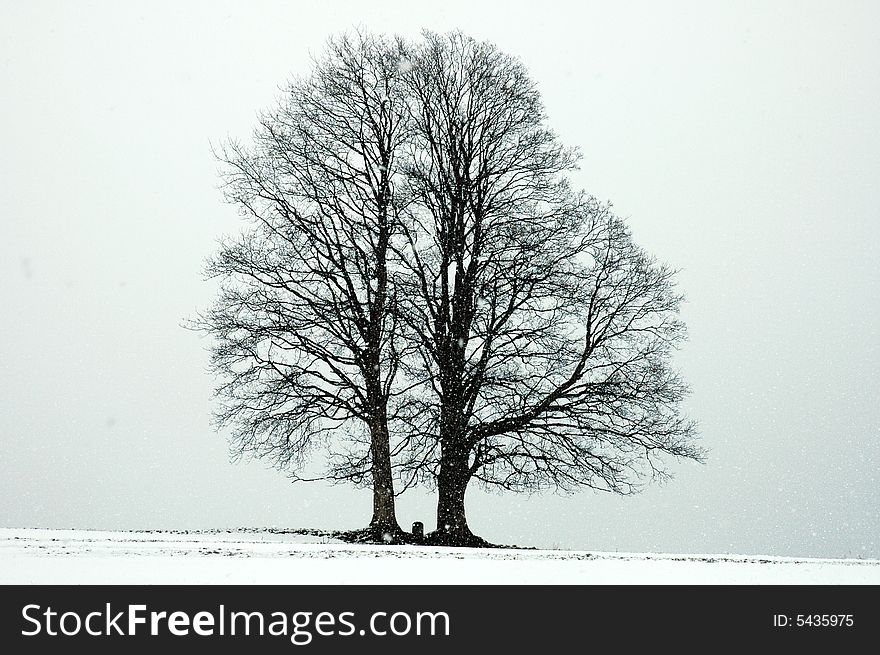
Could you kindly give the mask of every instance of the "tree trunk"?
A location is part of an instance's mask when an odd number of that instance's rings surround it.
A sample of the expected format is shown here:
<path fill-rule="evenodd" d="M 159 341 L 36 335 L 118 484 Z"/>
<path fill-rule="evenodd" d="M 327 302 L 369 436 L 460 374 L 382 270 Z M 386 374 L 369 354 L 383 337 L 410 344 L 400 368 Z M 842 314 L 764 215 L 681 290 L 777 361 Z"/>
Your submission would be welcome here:
<path fill-rule="evenodd" d="M 471 476 L 466 454 L 450 452 L 450 448 L 444 448 L 437 483 L 438 488 L 437 527 L 436 531 L 427 536 L 431 544 L 452 546 L 486 546 L 487 542 L 472 533 L 467 523 L 465 508 L 465 494 Z"/>
<path fill-rule="evenodd" d="M 437 531 L 447 533 L 451 535 L 471 535 L 467 522 L 464 503 L 467 481 L 466 476 L 459 471 L 448 465 L 442 465 L 438 481 Z"/>
<path fill-rule="evenodd" d="M 373 481 L 373 513 L 369 529 L 375 539 L 390 542 L 399 542 L 403 532 L 398 523 L 395 511 L 395 500 L 388 433 L 384 418 L 375 423 L 371 431 L 371 466 Z"/>
<path fill-rule="evenodd" d="M 373 475 L 373 517 L 370 521 L 368 531 L 373 540 L 400 543 L 403 531 L 397 521 L 397 516 L 394 510 L 394 478 L 391 471 L 391 452 L 388 440 L 388 427 L 385 412 L 380 409 L 370 428 L 370 455 L 371 463 L 370 467 Z"/>

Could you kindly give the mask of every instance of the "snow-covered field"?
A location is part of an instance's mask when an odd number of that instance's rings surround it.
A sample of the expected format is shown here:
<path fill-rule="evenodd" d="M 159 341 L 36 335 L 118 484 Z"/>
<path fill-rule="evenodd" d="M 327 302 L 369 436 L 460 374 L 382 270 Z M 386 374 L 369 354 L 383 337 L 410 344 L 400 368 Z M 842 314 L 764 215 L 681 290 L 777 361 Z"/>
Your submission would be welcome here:
<path fill-rule="evenodd" d="M 817 559 L 723 555 L 686 555 L 609 553 L 578 551 L 495 549 L 480 550 L 408 546 L 396 547 L 351 545 L 325 538 L 254 530 L 179 533 L 162 531 L 122 532 L 78 530 L 0 529 L 0 584 L 248 584 L 361 584 L 384 583 L 407 584 L 632 584 L 880 584 L 880 560 Z"/>

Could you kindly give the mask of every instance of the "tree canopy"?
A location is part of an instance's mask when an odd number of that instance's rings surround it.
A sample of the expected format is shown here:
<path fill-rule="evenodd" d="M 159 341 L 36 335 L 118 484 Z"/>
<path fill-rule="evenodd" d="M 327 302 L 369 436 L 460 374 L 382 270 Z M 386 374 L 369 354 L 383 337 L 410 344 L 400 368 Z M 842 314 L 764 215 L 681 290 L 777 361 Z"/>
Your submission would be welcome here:
<path fill-rule="evenodd" d="M 249 146 L 228 142 L 219 152 L 228 200 L 240 207 L 250 226 L 238 239 L 224 242 L 208 271 L 224 280 L 219 298 L 198 324 L 215 338 L 212 362 L 221 379 L 219 423 L 230 428 L 233 450 L 266 458 L 295 477 L 317 445 L 327 448 L 326 478 L 373 486 L 373 534 L 400 536 L 394 511 L 394 478 L 403 489 L 420 482 L 436 488 L 438 496 L 436 543 L 479 545 L 466 521 L 465 493 L 471 481 L 510 491 L 591 488 L 630 494 L 648 479 L 667 475 L 663 455 L 700 460 L 694 425 L 678 409 L 687 389 L 671 365 L 672 352 L 685 337 L 673 272 L 635 244 L 625 223 L 604 203 L 571 186 L 578 158 L 549 128 L 537 88 L 519 60 L 462 34 L 425 34 L 419 43 L 361 34 L 332 40 L 310 76 L 290 83 L 278 108 L 264 114 Z"/>

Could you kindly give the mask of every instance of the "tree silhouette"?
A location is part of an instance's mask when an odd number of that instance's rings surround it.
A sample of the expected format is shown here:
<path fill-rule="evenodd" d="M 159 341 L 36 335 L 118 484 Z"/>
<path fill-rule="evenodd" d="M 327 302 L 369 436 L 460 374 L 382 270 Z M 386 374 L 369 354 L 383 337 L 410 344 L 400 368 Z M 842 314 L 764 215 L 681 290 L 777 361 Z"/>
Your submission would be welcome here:
<path fill-rule="evenodd" d="M 509 490 L 590 487 L 628 493 L 645 473 L 664 474 L 657 455 L 700 458 L 700 451 L 691 444 L 695 428 L 676 409 L 686 390 L 669 366 L 670 349 L 684 336 L 670 269 L 655 262 L 634 245 L 623 222 L 593 198 L 571 192 L 566 176 L 577 160 L 547 128 L 539 97 L 522 64 L 491 46 L 455 33 L 443 37 L 428 33 L 407 75 L 414 132 L 407 176 L 415 200 L 407 222 L 409 282 L 400 305 L 419 357 L 406 362 L 413 376 L 422 382 L 420 421 L 410 426 L 415 439 L 402 470 L 435 482 L 438 493 L 436 544 L 480 545 L 468 527 L 463 500 L 470 480 Z"/>
<path fill-rule="evenodd" d="M 312 76 L 290 83 L 278 108 L 263 115 L 249 147 L 233 141 L 220 148 L 226 196 L 249 221 L 249 228 L 239 238 L 222 243 L 219 254 L 208 266 L 209 275 L 222 279 L 220 295 L 211 309 L 196 324 L 214 337 L 211 365 L 223 381 L 216 391 L 222 405 L 216 415 L 219 425 L 232 428 L 232 451 L 265 458 L 297 479 L 312 449 L 331 442 L 329 472 L 316 476 L 373 487 L 373 514 L 366 537 L 398 540 L 402 534 L 395 515 L 388 418 L 397 409 L 395 382 L 401 358 L 394 307 L 397 293 L 389 280 L 388 264 L 403 202 L 393 183 L 400 165 L 399 146 L 407 136 L 407 113 L 400 83 L 400 57 L 398 44 L 366 34 L 330 40 L 327 54 L 316 62 Z"/>
<path fill-rule="evenodd" d="M 334 39 L 309 78 L 291 83 L 279 108 L 263 116 L 250 148 L 232 141 L 221 149 L 227 198 L 239 206 L 251 225 L 239 239 L 223 243 L 208 271 L 222 280 L 219 299 L 196 324 L 214 337 L 211 363 L 220 377 L 218 423 L 231 428 L 233 452 L 265 457 L 298 479 L 312 450 L 328 445 L 329 469 L 317 477 L 373 487 L 373 516 L 364 538 L 405 541 L 394 511 L 395 477 L 402 489 L 421 482 L 438 489 L 437 528 L 427 539 L 437 544 L 484 545 L 468 526 L 464 497 L 471 481 L 509 491 L 596 489 L 631 494 L 649 479 L 668 475 L 663 455 L 700 460 L 694 425 L 678 411 L 687 390 L 671 366 L 671 352 L 684 337 L 673 271 L 641 251 L 611 207 L 570 186 L 578 158 L 548 129 L 539 94 L 522 63 L 493 47 L 459 34 L 426 34 L 419 44 L 364 35 Z"/>

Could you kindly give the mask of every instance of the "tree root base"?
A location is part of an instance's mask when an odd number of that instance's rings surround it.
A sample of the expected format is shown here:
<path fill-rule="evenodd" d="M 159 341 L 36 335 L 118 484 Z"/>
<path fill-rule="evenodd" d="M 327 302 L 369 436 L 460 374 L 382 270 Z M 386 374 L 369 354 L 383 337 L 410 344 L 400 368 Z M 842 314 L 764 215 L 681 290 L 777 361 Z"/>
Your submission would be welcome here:
<path fill-rule="evenodd" d="M 424 541 L 425 545 L 453 547 L 484 548 L 495 548 L 500 546 L 492 544 L 480 537 L 469 532 L 465 533 L 454 533 L 443 531 L 435 531 L 426 535 Z"/>
<path fill-rule="evenodd" d="M 399 528 L 396 529 L 376 526 L 370 526 L 356 530 L 342 531 L 332 533 L 333 537 L 349 543 L 389 545 L 419 545 L 453 547 L 482 548 L 499 548 L 504 546 L 493 544 L 480 537 L 470 533 L 465 534 L 434 531 L 420 538 Z"/>
<path fill-rule="evenodd" d="M 336 532 L 334 536 L 343 541 L 350 543 L 396 545 L 414 544 L 419 543 L 411 533 L 406 532 L 399 527 L 379 526 L 371 526 L 355 530 Z"/>

